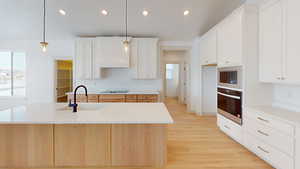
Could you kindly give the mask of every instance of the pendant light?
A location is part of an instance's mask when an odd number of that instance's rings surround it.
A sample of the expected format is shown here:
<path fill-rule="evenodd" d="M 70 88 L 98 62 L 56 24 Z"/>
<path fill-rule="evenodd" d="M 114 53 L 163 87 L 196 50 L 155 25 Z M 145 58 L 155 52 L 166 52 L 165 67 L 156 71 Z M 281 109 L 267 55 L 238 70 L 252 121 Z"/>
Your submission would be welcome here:
<path fill-rule="evenodd" d="M 128 34 L 128 2 L 127 1 L 129 0 L 124 0 L 126 1 L 125 14 L 125 26 L 126 28 L 125 27 L 126 31 L 125 39 L 126 38 L 124 42 L 123 40 L 123 43 L 124 49 L 126 53 L 129 51 L 129 47 Z"/>
<path fill-rule="evenodd" d="M 46 29 L 45 31 L 46 27 L 45 29 L 46 25 L 46 0 L 44 0 L 43 9 L 43 40 L 44 41 L 40 42 L 40 46 L 41 46 L 43 52 L 46 52 L 47 50 L 48 43 L 46 42 L 45 37 L 46 31 L 45 33 Z"/>

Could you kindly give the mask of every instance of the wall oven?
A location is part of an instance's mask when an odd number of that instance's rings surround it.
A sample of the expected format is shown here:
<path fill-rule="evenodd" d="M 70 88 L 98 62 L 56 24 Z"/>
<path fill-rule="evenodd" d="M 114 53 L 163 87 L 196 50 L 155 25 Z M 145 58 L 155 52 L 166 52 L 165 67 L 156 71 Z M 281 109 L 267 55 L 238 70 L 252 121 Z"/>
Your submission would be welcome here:
<path fill-rule="evenodd" d="M 218 100 L 218 113 L 231 120 L 235 122 L 240 125 L 242 125 L 242 91 L 238 90 L 233 90 L 225 88 L 219 87 L 218 88 L 217 96 Z"/>
<path fill-rule="evenodd" d="M 237 89 L 241 89 L 242 87 L 242 67 L 240 66 L 236 66 L 238 67 L 220 68 L 218 70 L 218 86 L 220 86 Z"/>

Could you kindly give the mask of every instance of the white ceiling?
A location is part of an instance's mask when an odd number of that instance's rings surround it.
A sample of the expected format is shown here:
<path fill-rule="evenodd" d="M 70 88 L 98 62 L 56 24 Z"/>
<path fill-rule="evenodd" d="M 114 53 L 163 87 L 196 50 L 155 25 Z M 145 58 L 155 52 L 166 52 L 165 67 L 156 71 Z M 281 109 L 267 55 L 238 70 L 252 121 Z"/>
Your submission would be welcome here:
<path fill-rule="evenodd" d="M 201 35 L 241 4 L 243 0 L 128 0 L 129 22 L 128 30 L 130 35 L 135 36 L 154 36 L 158 37 L 162 40 L 169 41 L 187 41 L 191 40 L 197 36 Z M 47 0 L 47 39 L 57 40 L 60 39 L 69 39 L 76 36 L 113 35 L 120 35 L 124 34 L 124 10 L 125 0 Z M 42 38 L 42 5 L 43 0 L 0 0 L 0 19 L 1 23 L 0 30 L 0 39 L 27 39 L 34 40 Z M 110 13 L 107 17 L 100 14 L 101 9 L 107 9 Z M 146 9 L 150 12 L 149 16 L 145 17 L 141 14 L 142 9 Z M 63 9 L 67 11 L 67 16 L 61 16 L 58 12 L 59 9 Z M 186 9 L 190 10 L 190 16 L 183 16 L 183 12 Z"/>

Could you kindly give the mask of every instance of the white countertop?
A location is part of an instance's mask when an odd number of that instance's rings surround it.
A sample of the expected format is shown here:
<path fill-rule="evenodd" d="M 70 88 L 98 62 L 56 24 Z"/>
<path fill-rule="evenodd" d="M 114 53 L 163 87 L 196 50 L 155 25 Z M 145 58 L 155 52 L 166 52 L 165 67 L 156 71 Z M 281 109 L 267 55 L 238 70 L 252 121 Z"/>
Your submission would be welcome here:
<path fill-rule="evenodd" d="M 63 103 L 38 103 L 34 104 L 31 104 L 20 106 L 13 107 L 8 109 L 0 110 L 0 124 L 169 124 L 174 122 L 168 111 L 166 107 L 163 103 L 82 103 L 78 104 L 78 112 L 73 114 L 71 108 L 67 108 L 67 104 Z"/>
<path fill-rule="evenodd" d="M 246 106 L 245 108 L 247 112 L 247 109 L 258 111 L 263 113 L 274 118 L 278 119 L 297 126 L 300 126 L 300 112 L 292 111 L 285 109 L 269 105 L 265 105 L 261 106 Z"/>
<path fill-rule="evenodd" d="M 154 95 L 158 95 L 161 93 L 158 91 L 129 91 L 126 93 L 106 93 L 102 91 L 89 91 L 88 89 L 87 93 L 90 94 L 108 95 L 113 94 L 111 95 L 116 94 L 128 95 L 132 95 L 137 94 L 135 95 L 142 94 L 149 94 Z M 79 92 L 76 93 L 78 94 L 84 94 L 84 92 L 83 91 L 79 91 Z M 74 92 L 70 92 L 66 93 L 67 95 L 70 94 L 74 94 Z"/>

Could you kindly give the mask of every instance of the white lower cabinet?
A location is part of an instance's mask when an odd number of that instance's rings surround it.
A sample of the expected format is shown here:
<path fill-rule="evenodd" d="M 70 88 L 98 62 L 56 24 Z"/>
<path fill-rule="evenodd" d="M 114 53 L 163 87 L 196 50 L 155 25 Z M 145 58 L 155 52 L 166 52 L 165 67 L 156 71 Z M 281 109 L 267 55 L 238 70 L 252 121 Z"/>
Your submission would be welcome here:
<path fill-rule="evenodd" d="M 221 115 L 218 114 L 218 125 L 221 130 L 236 141 L 240 143 L 242 143 L 242 127 L 239 125 L 235 123 L 230 120 L 229 120 Z"/>
<path fill-rule="evenodd" d="M 297 159 L 300 159 L 300 143 L 297 143 L 297 140 L 300 140 L 300 135 L 298 135 L 294 125 L 278 118 L 274 118 L 274 117 L 268 114 L 263 113 L 263 111 L 258 111 L 254 109 L 244 108 L 243 120 L 243 124 L 244 125 L 240 126 L 229 120 L 221 115 L 217 115 L 217 122 L 220 129 L 235 140 L 245 146 L 245 147 L 277 169 L 299 169 Z"/>
<path fill-rule="evenodd" d="M 293 158 L 282 152 L 278 150 L 272 146 L 262 141 L 256 137 L 246 132 L 244 136 L 244 145 L 251 151 L 269 163 L 274 167 L 280 169 L 294 169 L 294 162 Z"/>

